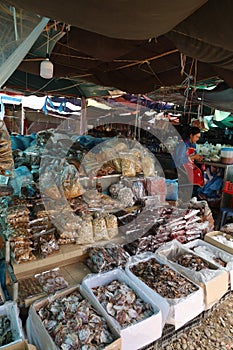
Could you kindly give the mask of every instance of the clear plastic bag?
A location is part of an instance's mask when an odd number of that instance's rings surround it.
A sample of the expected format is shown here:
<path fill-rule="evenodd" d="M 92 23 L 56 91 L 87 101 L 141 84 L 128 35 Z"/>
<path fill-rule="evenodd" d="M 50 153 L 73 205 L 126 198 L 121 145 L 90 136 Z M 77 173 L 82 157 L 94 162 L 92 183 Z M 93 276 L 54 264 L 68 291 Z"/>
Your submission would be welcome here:
<path fill-rule="evenodd" d="M 153 158 L 147 155 L 145 155 L 141 160 L 141 164 L 143 171 L 143 172 L 146 178 L 147 177 L 154 176 L 155 174 L 155 166 Z"/>
<path fill-rule="evenodd" d="M 123 188 L 124 188 L 124 185 L 120 182 L 116 184 L 112 184 L 109 188 L 109 191 L 111 195 L 114 199 L 117 199 L 119 191 Z"/>
<path fill-rule="evenodd" d="M 142 171 L 141 158 L 141 154 L 140 150 L 136 149 L 132 149 L 131 152 L 133 156 L 135 161 L 134 160 L 135 170 L 137 174 L 142 173 L 143 169 Z"/>
<path fill-rule="evenodd" d="M 35 275 L 35 278 L 37 278 L 44 291 L 47 293 L 52 294 L 56 291 L 66 288 L 68 286 L 68 282 L 65 280 L 60 271 L 59 268 L 56 268 L 51 270 L 43 272 L 40 274 Z"/>
<path fill-rule="evenodd" d="M 124 152 L 122 152 L 120 153 L 121 163 L 122 171 L 122 175 L 128 177 L 132 177 L 136 176 L 135 163 L 133 154 L 128 153 Z"/>
<path fill-rule="evenodd" d="M 131 189 L 126 187 L 124 187 L 119 191 L 118 196 L 118 200 L 126 207 L 131 207 L 135 204 L 134 195 Z"/>
<path fill-rule="evenodd" d="M 109 238 L 108 235 L 108 230 L 107 230 L 105 218 L 103 216 L 99 216 L 93 220 L 93 227 L 94 239 L 95 241 L 104 240 Z"/>
<path fill-rule="evenodd" d="M 134 194 L 136 198 L 140 199 L 144 197 L 145 197 L 146 193 L 145 194 L 144 180 L 136 180 L 138 181 L 133 181 L 132 183 L 132 187 L 131 187 Z"/>
<path fill-rule="evenodd" d="M 153 176 L 155 177 L 149 177 L 146 179 L 147 187 L 147 191 L 149 196 L 162 195 L 166 196 L 166 187 L 165 178 L 157 176 Z"/>
<path fill-rule="evenodd" d="M 116 173 L 122 173 L 121 160 L 120 158 L 114 158 L 112 161 L 113 164 L 116 170 Z"/>
<path fill-rule="evenodd" d="M 44 195 L 47 196 L 52 199 L 56 200 L 61 198 L 61 195 L 57 185 L 55 181 L 56 177 L 54 172 L 47 170 L 49 171 L 45 171 L 40 177 L 40 187 Z"/>
<path fill-rule="evenodd" d="M 115 215 L 109 214 L 110 215 L 106 215 L 105 220 L 106 220 L 106 224 L 108 233 L 108 235 L 110 239 L 118 235 L 118 226 L 117 217 Z"/>
<path fill-rule="evenodd" d="M 12 176 L 13 174 L 14 163 L 12 155 L 11 142 L 6 126 L 3 120 L 0 120 L 0 174 L 4 176 Z"/>
<path fill-rule="evenodd" d="M 62 184 L 65 195 L 67 199 L 69 199 L 77 197 L 82 195 L 85 191 L 79 181 L 79 174 L 74 166 L 69 164 L 65 168 L 62 175 Z"/>
<path fill-rule="evenodd" d="M 92 243 L 94 242 L 93 231 L 93 223 L 92 225 L 93 220 L 91 216 L 87 216 L 83 218 L 82 219 L 76 242 L 78 244 L 83 244 Z"/>

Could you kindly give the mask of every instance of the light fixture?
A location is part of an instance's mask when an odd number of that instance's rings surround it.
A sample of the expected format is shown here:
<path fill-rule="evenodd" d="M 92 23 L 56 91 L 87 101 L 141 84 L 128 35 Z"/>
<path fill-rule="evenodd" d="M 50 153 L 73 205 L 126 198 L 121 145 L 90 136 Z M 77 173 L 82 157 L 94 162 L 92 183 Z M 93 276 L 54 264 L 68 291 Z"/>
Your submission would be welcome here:
<path fill-rule="evenodd" d="M 49 60 L 49 56 L 50 55 L 46 54 L 46 59 L 41 62 L 40 67 L 40 76 L 43 78 L 47 79 L 51 79 L 53 76 L 53 63 Z"/>
<path fill-rule="evenodd" d="M 46 58 L 41 62 L 40 67 L 40 76 L 43 78 L 47 79 L 51 79 L 53 76 L 53 64 L 49 59 L 49 31 L 47 28 L 47 41 L 46 54 Z"/>

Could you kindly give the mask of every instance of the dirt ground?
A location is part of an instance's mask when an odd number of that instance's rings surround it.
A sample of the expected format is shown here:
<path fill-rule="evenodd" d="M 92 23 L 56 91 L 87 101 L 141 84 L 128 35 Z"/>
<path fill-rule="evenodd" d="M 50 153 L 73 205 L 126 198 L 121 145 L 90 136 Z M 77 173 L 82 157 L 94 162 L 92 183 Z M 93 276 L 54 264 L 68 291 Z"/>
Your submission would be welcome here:
<path fill-rule="evenodd" d="M 190 329 L 181 336 L 176 340 L 169 345 L 161 349 L 162 350 L 228 350 L 233 349 L 233 292 L 231 292 L 229 296 L 218 305 L 218 307 L 214 308 L 206 313 L 208 317 L 204 317 L 201 322 L 200 326 L 193 329 Z"/>

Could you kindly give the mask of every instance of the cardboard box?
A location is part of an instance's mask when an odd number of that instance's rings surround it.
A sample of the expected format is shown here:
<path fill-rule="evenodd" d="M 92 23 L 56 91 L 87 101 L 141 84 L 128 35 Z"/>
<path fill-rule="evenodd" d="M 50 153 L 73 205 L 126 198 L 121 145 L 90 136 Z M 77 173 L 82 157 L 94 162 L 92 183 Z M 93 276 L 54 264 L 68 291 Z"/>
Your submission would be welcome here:
<path fill-rule="evenodd" d="M 143 254 L 137 255 L 136 259 L 132 258 L 129 261 L 126 266 L 126 272 L 135 283 L 141 288 L 145 290 L 147 294 L 158 306 L 163 312 L 163 322 L 165 323 L 174 325 L 176 330 L 178 329 L 201 313 L 204 309 L 204 299 L 203 290 L 192 281 L 191 282 L 197 286 L 198 290 L 192 293 L 186 297 L 181 298 L 177 298 L 171 299 L 163 297 L 151 288 L 130 271 L 131 267 L 138 264 L 141 261 L 148 261 L 153 258 L 157 260 L 155 254 L 150 253 Z M 168 305 L 168 313 L 166 309 Z M 189 280 L 190 282 L 189 278 L 185 277 Z M 179 272 L 176 273 L 180 274 Z"/>
<path fill-rule="evenodd" d="M 162 246 L 156 251 L 156 255 L 160 261 L 167 264 L 172 267 L 177 271 L 184 275 L 192 281 L 202 287 L 204 291 L 205 310 L 210 308 L 221 299 L 224 294 L 228 291 L 228 285 L 229 277 L 228 273 L 224 270 L 220 269 L 214 264 L 210 264 L 213 269 L 207 272 L 202 270 L 198 271 L 195 271 L 185 267 L 171 260 L 172 256 L 177 256 L 186 253 L 190 254 L 190 250 L 176 240 L 172 241 L 167 243 Z M 193 251 L 192 254 L 196 255 Z"/>
<path fill-rule="evenodd" d="M 0 345 L 0 349 L 6 349 L 8 350 L 9 346 L 17 345 L 25 339 L 24 334 L 22 328 L 22 324 L 20 319 L 18 315 L 19 311 L 15 302 L 6 302 L 4 305 L 0 306 L 0 315 L 6 315 L 8 319 L 9 319 L 11 323 L 10 328 L 12 332 L 13 337 L 13 341 L 11 343 L 1 346 Z"/>
<path fill-rule="evenodd" d="M 117 329 L 120 333 L 122 341 L 122 350 L 136 350 L 149 344 L 161 337 L 162 333 L 162 315 L 160 310 L 156 304 L 149 298 L 143 290 L 143 288 L 138 287 L 126 274 L 122 269 L 119 268 L 103 273 L 88 275 L 83 281 L 81 286 L 83 291 L 87 297 L 89 297 L 93 304 L 100 306 L 105 317 L 111 322 L 113 327 Z M 141 321 L 123 328 L 119 324 L 116 319 L 109 315 L 103 306 L 99 302 L 92 290 L 92 288 L 108 284 L 114 280 L 117 280 L 128 285 L 135 293 L 139 297 L 144 301 L 151 304 L 153 308 L 154 314 L 151 316 Z"/>
<path fill-rule="evenodd" d="M 48 297 L 35 302 L 30 306 L 27 320 L 26 325 L 27 334 L 29 342 L 36 345 L 37 348 L 42 350 L 57 350 L 59 349 L 56 345 L 44 326 L 41 319 L 37 313 L 37 311 L 48 303 L 48 302 L 53 301 L 60 297 L 64 297 L 68 295 L 77 290 L 85 297 L 80 289 L 80 285 L 77 285 L 66 289 Z M 121 339 L 118 333 L 107 320 L 110 329 L 115 339 L 112 343 L 105 347 L 104 350 L 121 350 Z M 95 308 L 100 315 L 102 315 L 100 309 L 99 311 L 96 306 Z"/>
<path fill-rule="evenodd" d="M 219 268 L 221 268 L 227 271 L 229 275 L 229 279 L 230 289 L 233 290 L 233 255 L 232 255 L 221 249 L 216 247 L 209 243 L 200 239 L 198 239 L 184 244 L 184 246 L 190 249 L 201 246 L 206 248 L 212 252 L 216 258 L 219 258 L 226 262 L 226 267 L 223 267 L 212 259 L 209 260 L 208 257 L 205 258 L 219 266 Z M 200 255 L 198 256 L 205 257 L 204 252 L 203 254 L 199 254 L 199 252 L 195 252 L 195 254 Z"/>
<path fill-rule="evenodd" d="M 37 349 L 34 345 L 30 344 L 28 344 L 27 340 L 23 340 L 25 341 L 19 342 L 19 343 L 8 346 L 5 348 L 3 349 L 6 350 L 37 350 Z"/>
<path fill-rule="evenodd" d="M 214 231 L 207 233 L 204 238 L 205 241 L 227 252 L 231 254 L 233 254 L 233 248 L 230 247 L 220 242 L 213 238 L 213 237 L 218 235 L 222 235 L 228 239 L 232 238 L 232 236 L 228 234 L 224 233 L 220 231 Z"/>

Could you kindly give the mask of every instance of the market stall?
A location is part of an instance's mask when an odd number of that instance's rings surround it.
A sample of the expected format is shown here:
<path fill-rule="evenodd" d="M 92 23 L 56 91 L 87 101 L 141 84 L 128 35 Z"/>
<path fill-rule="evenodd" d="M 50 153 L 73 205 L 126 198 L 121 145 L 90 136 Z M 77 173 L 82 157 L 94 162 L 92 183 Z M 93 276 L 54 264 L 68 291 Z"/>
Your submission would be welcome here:
<path fill-rule="evenodd" d="M 163 168 L 150 151 L 133 140 L 121 138 L 100 138 L 80 136 L 49 130 L 14 139 L 16 146 L 18 139 L 28 145 L 23 151 L 18 148 L 13 150 L 14 166 L 14 177 L 9 177 L 1 198 L 1 218 L 2 236 L 4 243 L 3 255 L 6 262 L 6 280 L 5 293 L 18 304 L 24 323 L 29 316 L 28 338 L 39 350 L 43 347 L 37 339 L 37 335 L 30 333 L 35 321 L 41 323 L 38 314 L 45 304 L 39 301 L 67 290 L 75 285 L 84 283 L 85 297 L 90 300 L 101 314 L 108 319 L 106 313 L 85 287 L 86 276 L 93 273 L 93 281 L 108 272 L 109 284 L 114 278 L 114 272 L 118 269 L 128 271 L 131 259 L 140 254 L 158 254 L 170 242 L 178 242 L 182 246 L 202 239 L 214 230 L 214 221 L 207 200 L 199 201 L 194 198 L 190 201 L 179 206 L 177 182 L 160 176 Z M 140 328 L 141 336 L 135 340 L 135 350 L 145 346 L 157 346 L 169 330 L 173 334 L 198 318 L 209 308 L 216 304 L 228 291 L 228 269 L 221 270 L 221 266 L 215 264 L 216 276 L 223 276 L 225 282 L 211 300 L 213 283 L 208 281 L 208 301 L 205 295 L 207 287 L 192 277 L 192 273 L 186 273 L 170 264 L 172 278 L 169 283 L 169 274 L 165 267 L 165 277 L 161 277 L 160 287 L 156 292 L 157 298 L 151 290 L 147 302 L 157 307 L 162 316 L 154 310 L 154 315 L 144 323 L 156 321 L 161 330 L 153 340 L 150 336 L 143 337 L 144 331 L 143 322 L 140 327 L 130 326 L 129 333 Z M 183 276 L 176 279 L 180 287 L 186 278 L 194 284 L 186 296 L 171 297 L 165 289 L 175 282 L 173 269 Z M 117 344 L 117 348 L 127 348 L 129 341 L 126 331 L 122 332 L 112 319 L 109 320 L 113 334 L 113 340 L 121 339 L 121 345 Z M 133 284 L 140 286 L 139 281 L 130 275 L 119 279 L 136 291 L 140 291 Z M 199 305 L 194 314 L 190 311 L 186 318 L 182 316 L 183 305 L 192 309 L 192 303 Z M 52 349 L 58 343 L 50 329 L 46 330 L 42 327 L 42 334 L 48 330 Z M 156 264 L 163 266 L 164 262 L 158 260 Z M 134 320 L 136 311 L 130 311 Z M 72 337 L 64 342 L 76 341 Z M 190 248 L 184 248 L 188 253 Z M 210 259 L 206 254 L 205 259 Z"/>

